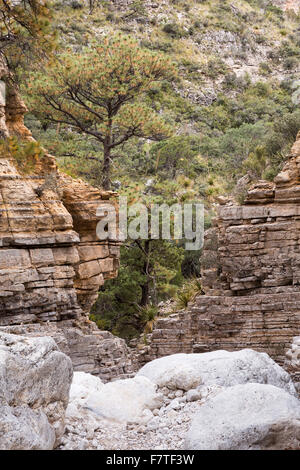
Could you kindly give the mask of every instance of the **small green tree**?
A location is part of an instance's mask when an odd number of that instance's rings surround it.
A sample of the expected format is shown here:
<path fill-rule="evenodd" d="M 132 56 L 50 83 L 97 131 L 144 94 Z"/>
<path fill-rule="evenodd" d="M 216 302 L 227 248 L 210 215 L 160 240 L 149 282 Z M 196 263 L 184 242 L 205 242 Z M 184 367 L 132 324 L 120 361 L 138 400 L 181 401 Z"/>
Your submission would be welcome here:
<path fill-rule="evenodd" d="M 153 320 L 157 313 L 157 301 L 164 299 L 175 293 L 181 282 L 179 271 L 183 256 L 183 249 L 178 249 L 177 245 L 167 240 L 138 240 L 138 243 L 128 240 L 121 248 L 121 264 L 118 276 L 116 279 L 106 281 L 100 292 L 98 299 L 92 309 L 90 318 L 97 323 L 100 328 L 104 328 L 126 339 L 130 339 L 141 334 L 148 321 Z"/>
<path fill-rule="evenodd" d="M 155 158 L 155 172 L 160 171 L 174 178 L 176 177 L 178 171 L 187 173 L 187 169 L 192 167 L 193 160 L 197 153 L 193 147 L 193 142 L 189 137 L 183 136 L 175 136 L 168 140 L 154 145 L 151 150 L 151 152 Z"/>
<path fill-rule="evenodd" d="M 155 140 L 160 140 L 170 135 L 170 129 L 161 117 L 145 104 L 142 100 L 142 96 L 154 82 L 171 78 L 174 74 L 174 69 L 172 65 L 166 58 L 152 52 L 141 49 L 136 40 L 118 35 L 112 38 L 105 38 L 102 43 L 85 49 L 80 53 L 67 53 L 59 57 L 58 61 L 49 63 L 45 70 L 33 74 L 29 85 L 31 93 L 30 106 L 40 115 L 50 121 L 70 126 L 78 132 L 91 136 L 101 143 L 103 150 L 103 188 L 110 189 L 110 178 L 111 162 L 115 155 L 112 151 L 133 137 L 149 138 Z"/>

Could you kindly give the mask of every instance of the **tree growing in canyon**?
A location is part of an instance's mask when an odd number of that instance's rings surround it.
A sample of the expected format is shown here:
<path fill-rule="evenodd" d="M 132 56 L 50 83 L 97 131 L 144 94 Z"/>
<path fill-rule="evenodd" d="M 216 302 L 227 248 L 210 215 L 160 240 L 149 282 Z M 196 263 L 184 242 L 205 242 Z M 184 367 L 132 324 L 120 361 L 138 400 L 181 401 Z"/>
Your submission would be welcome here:
<path fill-rule="evenodd" d="M 103 179 L 102 184 L 105 189 L 110 189 L 110 182 L 111 162 L 116 156 L 113 151 L 118 147 L 133 137 L 147 138 L 155 140 L 160 140 L 170 135 L 170 128 L 161 117 L 144 103 L 142 99 L 145 92 L 156 82 L 171 78 L 174 74 L 174 69 L 171 63 L 164 57 L 152 52 L 141 49 L 136 41 L 130 38 L 118 35 L 112 38 L 105 38 L 101 43 L 85 49 L 80 53 L 67 53 L 60 56 L 58 61 L 49 63 L 45 70 L 33 74 L 29 85 L 31 94 L 30 105 L 44 119 L 70 127 L 76 131 L 91 136 L 101 144 L 103 151 L 103 162 L 102 167 Z"/>

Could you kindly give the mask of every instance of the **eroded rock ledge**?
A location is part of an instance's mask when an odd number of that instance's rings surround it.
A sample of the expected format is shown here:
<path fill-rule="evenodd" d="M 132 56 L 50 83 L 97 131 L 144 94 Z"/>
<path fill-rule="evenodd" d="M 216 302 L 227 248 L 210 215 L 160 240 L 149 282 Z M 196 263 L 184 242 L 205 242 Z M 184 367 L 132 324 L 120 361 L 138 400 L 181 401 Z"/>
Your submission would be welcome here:
<path fill-rule="evenodd" d="M 105 280 L 117 276 L 119 262 L 119 243 L 114 240 L 99 241 L 96 234 L 96 226 L 100 218 L 96 216 L 97 209 L 112 197 L 113 193 L 93 188 L 81 180 L 75 180 L 58 171 L 55 158 L 46 153 L 35 164 L 30 172 L 20 171 L 18 163 L 9 152 L 0 153 L 0 326 L 2 330 L 34 336 L 52 335 L 73 361 L 75 368 L 100 375 L 105 380 L 130 371 L 131 363 L 125 342 L 106 332 L 101 332 L 88 318 L 89 311 L 97 297 L 99 288 Z M 33 140 L 30 132 L 24 125 L 23 118 L 26 108 L 15 88 L 11 86 L 8 71 L 0 62 L 0 77 L 6 84 L 6 100 L 0 101 L 0 134 L 5 137 L 16 135 L 27 141 Z"/>
<path fill-rule="evenodd" d="M 166 355 L 181 352 L 187 353 L 211 351 L 217 349 L 238 350 L 246 347 L 265 352 L 282 365 L 285 360 L 285 355 L 300 330 L 300 157 L 300 132 L 285 166 L 273 183 L 262 181 L 250 188 L 244 206 L 226 205 L 220 206 L 215 226 L 206 233 L 203 260 L 202 282 L 206 295 L 199 295 L 185 311 L 157 320 L 153 332 L 148 338 L 149 344 L 141 349 L 140 356 L 141 363 Z"/>

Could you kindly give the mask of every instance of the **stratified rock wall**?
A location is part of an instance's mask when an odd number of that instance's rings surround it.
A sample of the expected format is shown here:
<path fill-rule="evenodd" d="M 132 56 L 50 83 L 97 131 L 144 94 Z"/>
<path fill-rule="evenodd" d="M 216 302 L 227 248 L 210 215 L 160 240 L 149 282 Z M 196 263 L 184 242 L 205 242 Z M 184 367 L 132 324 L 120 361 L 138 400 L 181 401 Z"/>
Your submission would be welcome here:
<path fill-rule="evenodd" d="M 96 214 L 99 206 L 104 205 L 113 194 L 92 187 L 80 180 L 74 180 L 58 171 L 55 158 L 47 154 L 39 158 L 30 171 L 20 171 L 20 165 L 8 151 L 0 154 L 0 324 L 1 330 L 39 336 L 50 335 L 60 342 L 62 348 L 72 359 L 75 370 L 82 370 L 96 374 L 107 380 L 131 372 L 131 362 L 125 342 L 107 332 L 101 332 L 88 318 L 89 311 L 96 299 L 100 287 L 104 281 L 117 275 L 119 263 L 119 243 L 114 240 L 98 240 L 95 227 L 100 219 Z M 11 86 L 6 65 L 0 62 L 0 80 L 7 85 L 0 104 L 0 130 L 2 137 L 17 136 L 28 141 L 33 141 L 30 131 L 24 126 L 23 117 L 26 109 L 16 89 Z"/>
<path fill-rule="evenodd" d="M 274 183 L 260 182 L 249 190 L 244 206 L 225 205 L 219 208 L 218 217 L 213 228 L 207 232 L 202 260 L 203 265 L 202 282 L 206 295 L 199 295 L 185 311 L 157 320 L 153 333 L 148 338 L 149 344 L 140 351 L 140 359 L 142 363 L 161 356 L 181 352 L 185 353 L 211 351 L 218 349 L 235 350 L 250 348 L 268 353 L 273 359 L 283 364 L 285 359 L 285 355 L 295 336 L 299 335 L 300 326 L 300 156 L 300 133 L 283 170 L 275 179 Z"/>
<path fill-rule="evenodd" d="M 70 318 L 77 318 L 88 313 L 97 296 L 98 290 L 106 278 L 112 277 L 117 274 L 119 258 L 119 248 L 116 242 L 100 241 L 96 235 L 96 226 L 99 219 L 95 216 L 97 208 L 104 203 L 101 191 L 90 187 L 82 181 L 76 181 L 57 173 L 55 179 L 57 187 L 40 191 L 48 177 L 47 173 L 41 177 L 36 175 L 24 176 L 17 170 L 15 160 L 0 156 L 0 325 L 9 325 L 21 323 L 33 323 L 37 321 L 58 321 Z"/>

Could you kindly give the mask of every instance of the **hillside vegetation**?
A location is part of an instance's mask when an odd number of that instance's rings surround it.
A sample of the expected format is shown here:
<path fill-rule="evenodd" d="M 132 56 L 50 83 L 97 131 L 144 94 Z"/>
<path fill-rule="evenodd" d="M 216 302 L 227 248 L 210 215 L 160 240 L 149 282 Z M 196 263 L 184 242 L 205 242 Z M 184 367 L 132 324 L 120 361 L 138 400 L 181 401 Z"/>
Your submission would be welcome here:
<path fill-rule="evenodd" d="M 150 87 L 143 97 L 143 102 L 164 119 L 173 132 L 166 140 L 157 141 L 136 137 L 120 146 L 111 168 L 112 188 L 133 200 L 164 202 L 185 202 L 202 201 L 205 205 L 205 226 L 210 227 L 218 195 L 234 194 L 237 202 L 242 202 L 245 188 L 237 183 L 245 174 L 247 184 L 262 178 L 272 179 L 282 164 L 284 158 L 300 127 L 299 93 L 300 81 L 300 27 L 299 18 L 294 11 L 285 12 L 268 0 L 131 1 L 105 1 L 91 2 L 92 7 L 79 0 L 56 2 L 53 7 L 53 24 L 58 34 L 58 51 L 71 51 L 78 53 L 117 33 L 137 39 L 142 49 L 153 51 L 171 60 L 174 64 L 177 72 L 172 80 L 163 80 Z M 176 294 L 184 305 L 201 286 L 196 282 L 185 284 L 185 279 L 200 277 L 199 252 L 186 252 L 179 243 L 152 241 L 149 247 L 129 241 L 123 245 L 119 278 L 106 283 L 91 314 L 100 326 L 129 339 L 136 335 L 155 318 L 158 303 Z M 103 151 L 94 137 L 75 132 L 70 126 L 49 124 L 40 109 L 28 114 L 26 122 L 36 139 L 57 157 L 62 170 L 76 177 L 80 177 L 97 186 L 102 186 L 102 171 Z M 30 104 L 30 91 L 25 84 L 23 94 Z"/>

